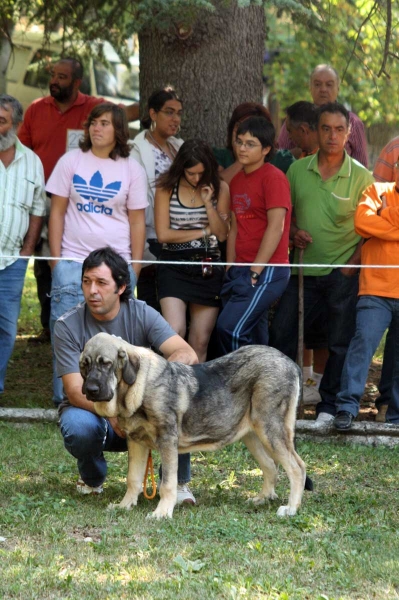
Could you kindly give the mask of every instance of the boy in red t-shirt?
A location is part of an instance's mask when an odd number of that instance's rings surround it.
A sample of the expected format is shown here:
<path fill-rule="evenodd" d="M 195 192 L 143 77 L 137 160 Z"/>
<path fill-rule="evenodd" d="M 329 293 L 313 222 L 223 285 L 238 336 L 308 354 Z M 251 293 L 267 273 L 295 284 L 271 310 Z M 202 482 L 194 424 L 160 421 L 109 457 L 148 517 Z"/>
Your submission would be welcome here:
<path fill-rule="evenodd" d="M 233 178 L 230 185 L 232 220 L 231 227 L 227 243 L 227 262 L 236 263 L 247 263 L 246 266 L 232 266 L 228 268 L 224 285 L 221 293 L 223 309 L 218 319 L 217 328 L 221 348 L 224 354 L 253 343 L 268 344 L 268 308 L 284 291 L 288 283 L 290 272 L 288 267 L 276 265 L 288 265 L 288 250 L 291 209 L 290 190 L 287 178 L 281 171 L 269 163 L 274 153 L 275 130 L 272 124 L 262 117 L 251 117 L 242 122 L 237 129 L 236 141 L 238 159 L 244 169 Z"/>

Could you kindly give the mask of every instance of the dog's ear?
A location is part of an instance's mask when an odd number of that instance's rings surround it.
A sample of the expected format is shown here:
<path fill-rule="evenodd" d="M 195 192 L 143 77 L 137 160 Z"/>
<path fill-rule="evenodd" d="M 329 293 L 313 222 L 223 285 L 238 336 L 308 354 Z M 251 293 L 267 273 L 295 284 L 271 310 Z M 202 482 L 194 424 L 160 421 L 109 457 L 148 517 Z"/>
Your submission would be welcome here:
<path fill-rule="evenodd" d="M 85 396 L 86 392 L 86 381 L 89 370 L 91 366 L 91 359 L 88 355 L 87 357 L 83 351 L 80 356 L 79 364 L 80 370 L 81 375 L 83 379 L 82 392 Z"/>
<path fill-rule="evenodd" d="M 139 357 L 136 354 L 132 353 L 129 356 L 123 348 L 118 351 L 118 360 L 120 367 L 122 370 L 122 378 L 126 384 L 131 385 L 135 382 L 140 363 Z"/>

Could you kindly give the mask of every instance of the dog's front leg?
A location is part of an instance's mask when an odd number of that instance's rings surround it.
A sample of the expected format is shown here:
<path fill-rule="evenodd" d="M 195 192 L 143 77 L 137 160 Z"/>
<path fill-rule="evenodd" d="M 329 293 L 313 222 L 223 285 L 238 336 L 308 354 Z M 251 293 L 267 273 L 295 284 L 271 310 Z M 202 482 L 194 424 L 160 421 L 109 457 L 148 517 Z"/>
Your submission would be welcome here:
<path fill-rule="evenodd" d="M 158 519 L 166 517 L 172 517 L 177 498 L 177 481 L 178 459 L 178 447 L 177 438 L 168 438 L 159 441 L 158 446 L 162 463 L 162 479 L 160 487 L 160 501 L 155 511 L 150 516 Z"/>
<path fill-rule="evenodd" d="M 110 504 L 108 508 L 118 508 L 129 509 L 133 506 L 137 505 L 138 496 L 143 491 L 143 483 L 145 472 L 149 451 L 149 449 L 135 442 L 128 438 L 127 442 L 128 448 L 128 463 L 127 490 L 125 496 L 119 504 Z"/>

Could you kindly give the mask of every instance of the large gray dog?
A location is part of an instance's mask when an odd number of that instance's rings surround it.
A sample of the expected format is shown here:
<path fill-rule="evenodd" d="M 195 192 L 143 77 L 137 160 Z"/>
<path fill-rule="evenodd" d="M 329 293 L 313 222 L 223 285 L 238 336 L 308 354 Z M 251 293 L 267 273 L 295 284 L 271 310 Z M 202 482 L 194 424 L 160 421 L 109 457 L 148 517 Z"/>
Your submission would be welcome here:
<path fill-rule="evenodd" d="M 162 481 L 160 489 L 160 501 L 153 515 L 157 518 L 172 516 L 176 498 L 178 453 L 216 450 L 241 439 L 262 468 L 263 475 L 263 488 L 252 500 L 256 505 L 275 498 L 276 463 L 281 464 L 287 473 L 290 483 L 289 505 L 278 508 L 278 516 L 295 515 L 300 505 L 306 476 L 305 465 L 294 449 L 294 431 L 297 405 L 301 386 L 300 371 L 294 362 L 275 349 L 264 346 L 246 346 L 226 356 L 201 365 L 190 366 L 168 361 L 146 348 L 136 347 L 106 333 L 99 333 L 86 344 L 80 359 L 81 374 L 84 380 L 83 391 L 87 398 L 95 402 L 95 411 L 103 417 L 118 417 L 119 426 L 127 433 L 128 447 L 128 462 L 127 491 L 119 506 L 127 509 L 136 504 L 142 488 L 149 448 L 159 450 L 162 462 Z"/>

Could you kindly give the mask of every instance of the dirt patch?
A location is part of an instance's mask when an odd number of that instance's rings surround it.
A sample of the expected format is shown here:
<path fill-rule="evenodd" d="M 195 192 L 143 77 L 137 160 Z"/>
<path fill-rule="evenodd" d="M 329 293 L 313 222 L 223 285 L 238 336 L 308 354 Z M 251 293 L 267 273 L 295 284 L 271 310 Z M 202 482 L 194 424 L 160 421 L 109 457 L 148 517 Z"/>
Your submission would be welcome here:
<path fill-rule="evenodd" d="M 35 346 L 28 343 L 29 337 L 18 337 L 15 345 L 13 354 L 9 362 L 7 372 L 5 383 L 5 390 L 1 398 L 1 406 L 12 408 L 53 408 L 52 397 L 52 352 L 50 343 Z"/>

